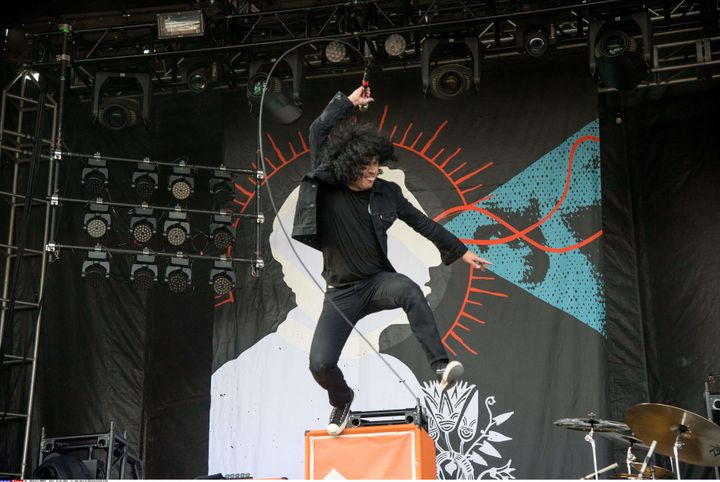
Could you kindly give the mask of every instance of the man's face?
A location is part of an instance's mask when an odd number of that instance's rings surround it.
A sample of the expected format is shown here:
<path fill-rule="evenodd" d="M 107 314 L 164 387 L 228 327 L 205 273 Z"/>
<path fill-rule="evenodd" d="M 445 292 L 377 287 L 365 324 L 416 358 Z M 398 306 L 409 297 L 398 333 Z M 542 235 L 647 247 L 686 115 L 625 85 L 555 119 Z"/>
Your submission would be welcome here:
<path fill-rule="evenodd" d="M 373 185 L 379 173 L 379 162 L 377 158 L 373 158 L 364 168 L 360 177 L 354 181 L 348 184 L 348 186 L 351 190 L 358 191 L 362 191 L 370 189 Z"/>

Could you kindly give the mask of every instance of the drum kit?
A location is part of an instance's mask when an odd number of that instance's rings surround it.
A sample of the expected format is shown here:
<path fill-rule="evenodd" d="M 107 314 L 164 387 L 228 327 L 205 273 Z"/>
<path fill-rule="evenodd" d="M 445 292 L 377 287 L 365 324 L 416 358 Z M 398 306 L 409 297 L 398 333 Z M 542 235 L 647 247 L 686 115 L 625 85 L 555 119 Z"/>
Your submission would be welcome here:
<path fill-rule="evenodd" d="M 600 474 L 616 469 L 619 464 L 613 464 L 598 471 L 595 438 L 596 434 L 627 447 L 626 472 L 615 473 L 610 477 L 618 479 L 680 479 L 680 462 L 695 465 L 710 467 L 720 467 L 720 426 L 705 418 L 691 412 L 668 405 L 653 403 L 642 403 L 630 407 L 624 414 L 625 423 L 599 419 L 592 413 L 586 418 L 568 418 L 555 421 L 554 425 L 568 429 L 586 432 L 585 439 L 592 447 L 594 471 L 582 479 L 597 479 Z M 653 459 L 654 452 L 669 457 L 671 470 L 655 466 Z M 646 455 L 642 463 L 637 461 L 634 450 L 646 451 Z"/>

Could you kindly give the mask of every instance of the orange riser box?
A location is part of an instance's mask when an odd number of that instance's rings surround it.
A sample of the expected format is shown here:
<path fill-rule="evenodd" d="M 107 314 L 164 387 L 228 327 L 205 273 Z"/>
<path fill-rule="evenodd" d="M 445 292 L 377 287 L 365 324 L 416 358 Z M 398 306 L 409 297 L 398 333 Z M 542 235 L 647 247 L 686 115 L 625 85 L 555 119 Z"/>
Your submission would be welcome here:
<path fill-rule="evenodd" d="M 329 436 L 325 430 L 306 431 L 305 440 L 305 479 L 311 479 L 436 479 L 436 454 L 433 440 L 424 430 L 413 424 L 398 424 L 348 428 L 338 437 Z"/>

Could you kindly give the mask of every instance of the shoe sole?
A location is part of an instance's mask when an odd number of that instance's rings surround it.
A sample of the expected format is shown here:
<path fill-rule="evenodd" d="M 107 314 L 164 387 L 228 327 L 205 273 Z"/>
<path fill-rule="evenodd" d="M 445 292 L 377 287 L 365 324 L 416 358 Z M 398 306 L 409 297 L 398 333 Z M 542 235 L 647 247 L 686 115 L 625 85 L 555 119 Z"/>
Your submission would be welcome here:
<path fill-rule="evenodd" d="M 464 367 L 460 362 L 454 361 L 448 362 L 448 365 L 443 373 L 443 377 L 439 385 L 440 392 L 443 392 L 453 387 L 462 376 L 464 372 Z"/>

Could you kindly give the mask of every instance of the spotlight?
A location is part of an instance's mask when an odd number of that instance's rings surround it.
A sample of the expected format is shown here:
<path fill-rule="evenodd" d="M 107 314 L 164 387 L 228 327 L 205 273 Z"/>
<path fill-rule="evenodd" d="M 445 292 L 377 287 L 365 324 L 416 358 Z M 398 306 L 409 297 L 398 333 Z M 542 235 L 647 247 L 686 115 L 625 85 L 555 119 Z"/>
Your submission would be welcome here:
<path fill-rule="evenodd" d="M 106 205 L 98 203 L 90 203 L 88 210 L 84 217 L 84 229 L 90 237 L 97 239 L 105 235 L 111 228 L 111 217 L 109 213 L 109 207 Z"/>
<path fill-rule="evenodd" d="M 87 260 L 83 262 L 82 269 L 82 276 L 93 288 L 97 288 L 104 279 L 109 278 L 110 268 L 107 252 L 103 252 L 99 246 L 97 246 L 94 251 L 89 251 L 87 255 Z"/>
<path fill-rule="evenodd" d="M 478 37 L 465 37 L 460 42 L 453 38 L 427 38 L 422 42 L 421 53 L 421 71 L 423 91 L 425 95 L 430 91 L 436 97 L 445 100 L 461 98 L 469 91 L 472 84 L 479 93 L 480 85 L 480 67 L 482 52 L 482 46 Z M 472 71 L 463 65 L 450 64 L 437 67 L 430 73 L 430 63 L 434 49 L 441 44 L 450 44 L 450 48 L 455 50 L 462 45 L 465 52 L 469 51 L 472 59 Z M 452 47 L 454 43 L 457 47 Z"/>
<path fill-rule="evenodd" d="M 176 199 L 181 201 L 187 199 L 194 191 L 194 179 L 191 174 L 191 168 L 187 167 L 185 161 L 180 161 L 178 166 L 172 167 L 172 175 L 169 176 L 168 189 Z"/>
<path fill-rule="evenodd" d="M 442 100 L 451 100 L 464 97 L 470 91 L 472 84 L 472 73 L 469 68 L 461 65 L 453 64 L 447 64 L 439 67 L 433 70 L 430 76 L 430 89 L 432 94 L 436 97 Z"/>
<path fill-rule="evenodd" d="M 212 176 L 209 182 L 209 191 L 213 199 L 213 204 L 215 208 L 221 208 L 233 198 L 234 189 L 230 172 L 229 172 L 223 168 L 213 171 Z"/>
<path fill-rule="evenodd" d="M 174 293 L 183 293 L 187 291 L 191 285 L 192 281 L 192 275 L 190 267 L 190 259 L 179 256 L 177 257 L 172 257 L 170 262 L 166 268 L 165 273 L 165 282 L 167 282 L 169 290 Z"/>
<path fill-rule="evenodd" d="M 638 45 L 634 38 L 620 30 L 611 30 L 602 34 L 597 42 L 595 49 L 596 62 L 598 67 L 598 77 L 605 85 L 621 90 L 630 90 L 637 86 L 647 75 L 648 70 L 638 51 Z"/>
<path fill-rule="evenodd" d="M 99 108 L 99 123 L 110 130 L 121 130 L 127 128 L 136 126 L 139 120 L 140 104 L 136 99 L 127 97 L 117 97 L 115 98 L 107 98 L 102 101 Z"/>
<path fill-rule="evenodd" d="M 232 227 L 232 216 L 229 212 L 225 214 L 217 214 L 213 215 L 210 225 L 211 238 L 212 238 L 215 246 L 221 251 L 225 251 L 228 247 L 233 245 L 235 241 L 234 231 Z"/>
<path fill-rule="evenodd" d="M 131 187 L 137 192 L 141 199 L 146 200 L 158 189 L 158 177 L 156 165 L 147 159 L 137 165 L 136 170 L 133 172 L 131 180 Z"/>
<path fill-rule="evenodd" d="M 299 119 L 302 114 L 302 110 L 283 93 L 282 81 L 276 77 L 268 78 L 267 74 L 263 73 L 258 73 L 248 83 L 248 98 L 251 108 L 251 112 L 258 112 L 263 89 L 268 89 L 265 95 L 264 106 L 265 112 L 276 122 L 282 125 L 290 125 Z"/>
<path fill-rule="evenodd" d="M 134 239 L 137 243 L 144 244 L 149 241 L 157 230 L 157 220 L 155 219 L 153 210 L 145 206 L 135 208 L 134 213 L 130 219 L 130 230 Z"/>
<path fill-rule="evenodd" d="M 222 295 L 234 290 L 236 279 L 232 264 L 229 260 L 222 259 L 220 260 L 216 260 L 210 274 L 210 283 L 213 288 L 214 293 L 217 295 Z"/>
<path fill-rule="evenodd" d="M 94 121 L 99 121 L 104 126 L 110 129 L 117 130 L 136 126 L 141 116 L 146 125 L 149 123 L 150 105 L 152 94 L 152 85 L 150 74 L 146 73 L 100 71 L 96 73 L 93 88 L 93 103 L 92 112 Z M 126 96 L 104 98 L 101 104 L 100 100 L 106 90 L 112 89 L 118 91 L 128 92 L 137 91 L 138 86 L 142 92 L 142 107 L 136 97 Z"/>
<path fill-rule="evenodd" d="M 180 211 L 180 207 L 176 206 L 176 211 L 170 211 L 168 214 L 168 218 L 164 223 L 164 227 L 163 229 L 164 235 L 172 246 L 180 246 L 185 242 L 190 232 L 190 225 L 188 221 L 188 213 Z"/>
<path fill-rule="evenodd" d="M 158 268 L 155 262 L 155 256 L 147 254 L 143 254 L 141 255 L 137 255 L 135 262 L 131 268 L 131 279 L 135 285 L 139 290 L 148 291 L 157 280 L 158 276 Z"/>
<path fill-rule="evenodd" d="M 207 65 L 196 66 L 192 67 L 188 70 L 186 83 L 188 88 L 198 93 L 206 91 L 215 84 L 217 83 L 218 77 L 218 66 L 217 62 L 213 62 Z"/>
<path fill-rule="evenodd" d="M 88 158 L 87 163 L 87 167 L 83 168 L 81 175 L 81 183 L 87 191 L 96 197 L 102 197 L 103 194 L 108 183 L 109 172 L 107 168 L 107 161 L 99 157 L 99 153 L 96 153 L 93 158 Z"/>
<path fill-rule="evenodd" d="M 550 26 L 550 31 L 544 26 L 531 26 L 524 30 L 518 38 L 518 43 L 521 43 L 520 48 L 533 57 L 540 57 L 546 54 L 552 45 L 556 42 L 556 38 L 553 23 Z"/>
<path fill-rule="evenodd" d="M 389 56 L 394 57 L 399 57 L 405 52 L 407 44 L 406 40 L 404 36 L 400 34 L 391 34 L 385 39 L 384 46 L 386 52 Z"/>
<path fill-rule="evenodd" d="M 325 48 L 325 55 L 328 61 L 332 63 L 339 63 L 346 59 L 347 54 L 347 50 L 345 45 L 339 42 L 333 41 L 327 44 Z"/>
<path fill-rule="evenodd" d="M 650 22 L 647 12 L 638 12 L 629 16 L 616 21 L 606 22 L 599 20 L 591 23 L 588 38 L 590 49 L 589 58 L 590 68 L 596 80 L 608 87 L 620 90 L 631 90 L 647 77 L 650 71 L 648 63 L 651 57 L 652 47 L 652 38 Z M 638 33 L 643 34 L 641 43 L 633 36 Z"/>

